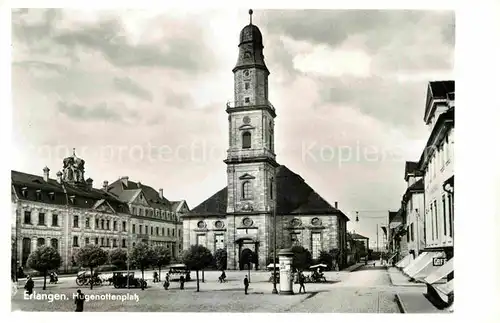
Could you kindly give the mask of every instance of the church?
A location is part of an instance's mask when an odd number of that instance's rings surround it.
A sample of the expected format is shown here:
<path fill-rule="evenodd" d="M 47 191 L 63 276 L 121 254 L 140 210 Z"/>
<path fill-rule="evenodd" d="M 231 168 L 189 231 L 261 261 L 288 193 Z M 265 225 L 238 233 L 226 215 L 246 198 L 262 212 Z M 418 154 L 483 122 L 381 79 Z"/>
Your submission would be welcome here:
<path fill-rule="evenodd" d="M 227 169 L 227 186 L 214 194 L 182 217 L 184 233 L 184 249 L 188 249 L 190 245 L 204 245 L 214 254 L 217 249 L 225 249 L 227 253 L 227 269 L 246 269 L 242 259 L 243 254 L 252 254 L 253 269 L 264 269 L 272 260 L 275 244 L 275 236 L 277 250 L 295 245 L 300 245 L 309 250 L 315 260 L 321 252 L 335 250 L 341 254 L 340 265 L 345 261 L 347 216 L 339 209 L 336 201 L 334 207 L 316 193 L 302 178 L 284 165 L 280 165 L 276 160 L 274 140 L 274 121 L 277 115 L 274 107 L 268 99 L 268 78 L 270 73 L 264 61 L 262 34 L 258 27 L 252 24 L 252 11 L 250 10 L 250 23 L 241 30 L 237 62 L 232 71 L 234 75 L 234 101 L 226 104 L 226 111 L 228 115 L 229 139 L 229 148 L 225 162 Z"/>

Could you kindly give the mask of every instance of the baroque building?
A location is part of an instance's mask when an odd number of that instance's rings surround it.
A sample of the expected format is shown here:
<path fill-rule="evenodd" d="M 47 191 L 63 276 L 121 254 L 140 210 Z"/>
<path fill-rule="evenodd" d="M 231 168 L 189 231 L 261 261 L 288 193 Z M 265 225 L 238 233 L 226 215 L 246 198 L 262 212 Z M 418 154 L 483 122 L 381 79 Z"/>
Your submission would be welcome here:
<path fill-rule="evenodd" d="M 92 178 L 84 179 L 85 161 L 74 154 L 64 159 L 62 171 L 58 171 L 55 179 L 50 179 L 50 171 L 46 166 L 43 170 L 43 176 L 34 175 L 15 171 L 11 171 L 12 231 L 13 266 L 21 266 L 25 267 L 29 254 L 41 245 L 50 245 L 57 249 L 62 259 L 61 272 L 77 270 L 74 256 L 79 247 L 89 244 L 96 244 L 106 249 L 121 248 L 126 248 L 128 244 L 128 206 L 111 194 L 93 187 Z"/>
<path fill-rule="evenodd" d="M 180 215 L 189 211 L 187 204 L 184 200 L 178 201 L 170 201 L 163 196 L 163 189 L 156 190 L 139 182 L 130 181 L 128 177 L 124 176 L 109 185 L 107 181 L 104 182 L 103 190 L 114 195 L 121 201 L 127 203 L 130 213 L 130 224 L 132 247 L 137 242 L 143 242 L 153 245 L 164 245 L 170 250 L 171 254 L 174 259 L 178 259 L 182 248 L 182 223 L 180 219 Z"/>
<path fill-rule="evenodd" d="M 213 252 L 219 249 L 225 249 L 228 254 L 228 269 L 243 269 L 242 255 L 251 253 L 256 269 L 265 267 L 271 258 L 274 248 L 274 235 L 278 249 L 300 244 L 310 250 L 314 259 L 318 258 L 320 251 L 336 250 L 342 253 L 346 248 L 346 224 L 349 219 L 338 209 L 337 204 L 333 207 L 320 196 L 306 183 L 302 177 L 276 161 L 274 138 L 274 121 L 277 112 L 269 100 L 268 78 L 270 74 L 264 60 L 262 35 L 258 27 L 252 24 L 250 10 L 250 24 L 244 27 L 240 34 L 238 56 L 236 65 L 232 71 L 234 75 L 234 102 L 227 102 L 226 109 L 228 116 L 229 146 L 225 163 L 227 167 L 227 186 L 187 213 L 182 216 L 184 231 L 184 249 L 197 244 L 204 245 Z"/>

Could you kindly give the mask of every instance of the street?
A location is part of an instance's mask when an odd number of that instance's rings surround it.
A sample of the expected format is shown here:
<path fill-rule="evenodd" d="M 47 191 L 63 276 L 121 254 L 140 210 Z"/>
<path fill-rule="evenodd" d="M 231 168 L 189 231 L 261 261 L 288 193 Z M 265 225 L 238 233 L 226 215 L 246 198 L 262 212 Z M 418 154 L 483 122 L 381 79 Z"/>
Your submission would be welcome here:
<path fill-rule="evenodd" d="M 227 271 L 228 283 L 219 284 L 217 280 L 220 273 L 215 271 L 205 272 L 205 282 L 201 283 L 201 271 L 200 275 L 200 292 L 196 292 L 196 280 L 186 283 L 184 290 L 179 290 L 179 282 L 172 282 L 168 291 L 164 290 L 161 283 L 152 283 L 152 271 L 145 272 L 145 277 L 148 281 L 148 288 L 144 291 L 140 289 L 117 289 L 107 285 L 96 287 L 92 290 L 87 286 L 78 287 L 75 282 L 75 277 L 61 277 L 57 285 L 47 284 L 47 291 L 42 291 L 43 279 L 35 279 L 35 293 L 59 295 L 52 302 L 47 299 L 24 299 L 23 281 L 19 281 L 19 289 L 12 298 L 12 311 L 75 311 L 72 296 L 80 288 L 85 295 L 95 295 L 108 298 L 108 300 L 90 300 L 85 303 L 85 311 L 170 312 L 306 312 L 329 313 L 349 312 L 364 313 L 400 313 L 399 309 L 395 301 L 395 293 L 405 291 L 419 291 L 419 287 L 392 287 L 386 268 L 369 265 L 352 272 L 326 272 L 327 283 L 314 283 L 306 284 L 306 294 L 298 294 L 287 296 L 272 294 L 272 283 L 268 282 L 270 272 L 251 272 L 249 295 L 244 295 L 242 281 L 247 271 Z M 109 300 L 110 297 L 124 296 L 128 295 L 126 299 Z M 298 285 L 294 283 L 294 291 L 298 292 Z M 193 272 L 192 277 L 197 277 Z M 137 278 L 141 274 L 136 273 Z"/>

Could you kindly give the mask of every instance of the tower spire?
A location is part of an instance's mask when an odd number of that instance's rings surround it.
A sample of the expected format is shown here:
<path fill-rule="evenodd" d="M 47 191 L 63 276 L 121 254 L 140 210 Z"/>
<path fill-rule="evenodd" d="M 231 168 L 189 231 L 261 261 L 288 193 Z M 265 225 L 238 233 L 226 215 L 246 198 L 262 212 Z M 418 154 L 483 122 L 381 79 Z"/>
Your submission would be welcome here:
<path fill-rule="evenodd" d="M 251 9 L 249 10 L 250 20 L 250 25 L 252 25 L 252 18 L 253 10 Z"/>
<path fill-rule="evenodd" d="M 77 157 L 76 156 L 76 148 L 73 148 L 73 156 Z"/>

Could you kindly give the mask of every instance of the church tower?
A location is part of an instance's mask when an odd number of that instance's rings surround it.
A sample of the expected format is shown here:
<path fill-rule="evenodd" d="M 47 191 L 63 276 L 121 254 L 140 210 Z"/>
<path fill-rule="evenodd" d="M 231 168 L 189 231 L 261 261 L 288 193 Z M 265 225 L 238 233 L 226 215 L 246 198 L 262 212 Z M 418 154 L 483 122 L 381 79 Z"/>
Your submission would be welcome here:
<path fill-rule="evenodd" d="M 227 208 L 227 213 L 238 213 L 261 214 L 271 212 L 273 205 L 275 189 L 274 185 L 275 169 L 278 166 L 274 149 L 274 119 L 276 115 L 274 108 L 268 99 L 268 80 L 269 72 L 264 60 L 262 35 L 258 27 L 252 24 L 252 10 L 250 10 L 250 23 L 242 29 L 240 35 L 238 59 L 233 71 L 234 75 L 234 102 L 227 102 L 227 107 L 229 131 L 229 147 L 226 160 L 228 181 Z"/>

